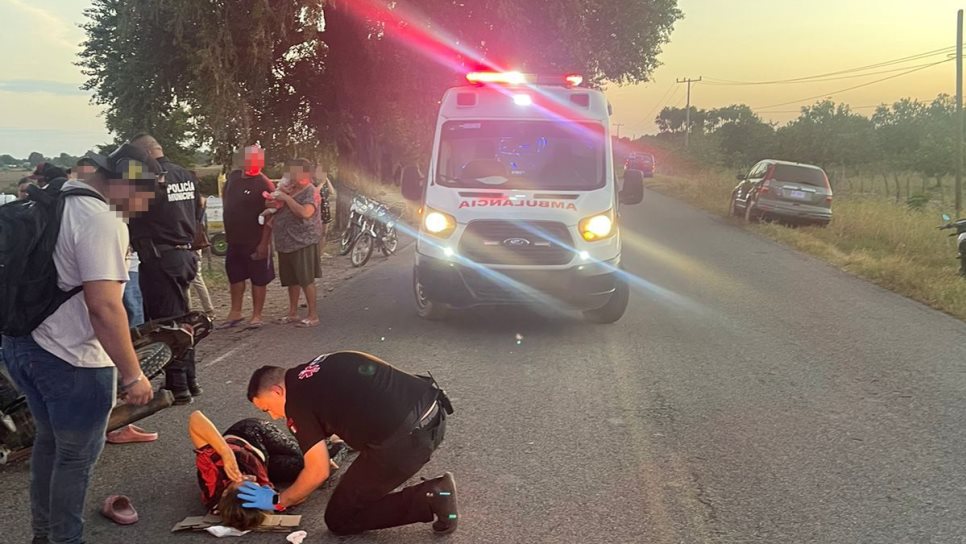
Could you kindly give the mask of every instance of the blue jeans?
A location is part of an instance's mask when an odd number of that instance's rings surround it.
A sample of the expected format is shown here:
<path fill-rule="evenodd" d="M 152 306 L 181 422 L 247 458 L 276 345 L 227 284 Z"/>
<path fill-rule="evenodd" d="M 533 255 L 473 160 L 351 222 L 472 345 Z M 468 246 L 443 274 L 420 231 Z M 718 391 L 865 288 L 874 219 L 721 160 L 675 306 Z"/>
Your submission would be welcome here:
<path fill-rule="evenodd" d="M 86 496 L 92 470 L 103 448 L 109 413 L 114 404 L 116 392 L 115 368 L 83 368 L 75 367 L 44 350 L 30 336 L 20 337 L 3 337 L 3 354 L 8 371 L 15 384 L 25 396 L 36 428 L 30 467 L 30 494 L 33 532 L 36 542 L 47 538 L 52 543 L 83 544 L 83 515 Z"/>
<path fill-rule="evenodd" d="M 127 312 L 130 329 L 144 323 L 145 319 L 144 315 L 143 300 L 139 284 L 139 275 L 138 271 L 129 271 L 129 281 L 125 283 L 123 294 L 123 304 Z"/>

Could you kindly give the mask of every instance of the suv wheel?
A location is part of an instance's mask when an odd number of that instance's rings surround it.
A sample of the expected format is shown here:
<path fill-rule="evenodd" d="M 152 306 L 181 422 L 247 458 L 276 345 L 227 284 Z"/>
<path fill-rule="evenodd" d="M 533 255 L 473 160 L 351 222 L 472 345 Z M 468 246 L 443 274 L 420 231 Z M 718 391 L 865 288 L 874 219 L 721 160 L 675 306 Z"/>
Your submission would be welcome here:
<path fill-rule="evenodd" d="M 749 200 L 746 204 L 744 216 L 745 221 L 749 223 L 758 222 L 760 218 L 760 213 L 756 209 L 756 203 Z"/>

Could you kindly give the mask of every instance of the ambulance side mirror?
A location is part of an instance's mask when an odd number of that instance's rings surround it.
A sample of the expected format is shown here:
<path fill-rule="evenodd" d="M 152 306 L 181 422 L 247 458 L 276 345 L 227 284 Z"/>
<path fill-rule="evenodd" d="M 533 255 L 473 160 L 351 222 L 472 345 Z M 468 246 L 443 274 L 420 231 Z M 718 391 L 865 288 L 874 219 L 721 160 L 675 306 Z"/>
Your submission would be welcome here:
<path fill-rule="evenodd" d="M 418 202 L 422 199 L 423 185 L 423 177 L 417 166 L 411 165 L 403 168 L 401 175 L 401 192 L 404 198 L 410 201 Z"/>
<path fill-rule="evenodd" d="M 632 205 L 641 204 L 644 194 L 644 181 L 643 172 L 639 170 L 626 170 L 624 173 L 623 185 L 619 195 L 621 204 Z"/>

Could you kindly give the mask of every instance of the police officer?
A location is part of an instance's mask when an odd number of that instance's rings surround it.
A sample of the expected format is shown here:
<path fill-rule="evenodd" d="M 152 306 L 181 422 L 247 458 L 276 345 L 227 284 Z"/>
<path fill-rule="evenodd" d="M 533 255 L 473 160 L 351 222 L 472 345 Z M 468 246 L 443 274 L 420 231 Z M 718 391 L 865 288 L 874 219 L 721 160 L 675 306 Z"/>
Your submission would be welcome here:
<path fill-rule="evenodd" d="M 406 373 L 368 354 L 348 351 L 321 355 L 310 362 L 287 370 L 273 366 L 264 366 L 255 371 L 249 383 L 248 398 L 258 408 L 274 418 L 285 418 L 303 453 L 304 467 L 295 482 L 281 494 L 251 482 L 244 483 L 238 494 L 245 508 L 279 511 L 303 501 L 329 477 L 329 460 L 325 439 L 335 433 L 360 454 L 341 477 L 326 507 L 325 521 L 331 532 L 342 535 L 421 522 L 432 522 L 436 533 L 450 533 L 456 529 L 458 518 L 455 481 L 451 473 L 393 492 L 426 464 L 444 437 L 446 415 L 453 412 L 448 399 L 433 379 Z"/>
<path fill-rule="evenodd" d="M 146 321 L 180 316 L 189 312 L 188 288 L 197 271 L 197 258 L 191 247 L 202 212 L 196 178 L 189 171 L 165 158 L 162 146 L 150 134 L 140 134 L 131 139 L 130 143 L 140 148 L 157 161 L 165 172 L 163 183 L 159 184 L 158 193 L 147 213 L 130 221 L 132 244 L 140 259 L 139 276 Z M 176 404 L 187 404 L 203 392 L 196 379 L 194 352 L 190 351 L 183 359 L 174 361 L 165 368 L 165 387 L 173 393 Z"/>

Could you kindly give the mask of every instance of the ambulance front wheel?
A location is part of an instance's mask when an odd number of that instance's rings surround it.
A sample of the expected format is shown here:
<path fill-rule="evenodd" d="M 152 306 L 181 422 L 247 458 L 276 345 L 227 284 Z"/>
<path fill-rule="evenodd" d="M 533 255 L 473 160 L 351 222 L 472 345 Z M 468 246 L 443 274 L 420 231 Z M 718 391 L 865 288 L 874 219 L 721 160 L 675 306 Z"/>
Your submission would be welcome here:
<path fill-rule="evenodd" d="M 627 308 L 629 300 L 629 284 L 622 278 L 617 278 L 614 291 L 605 305 L 600 308 L 592 310 L 587 310 L 583 312 L 584 318 L 593 323 L 606 324 L 617 322 L 624 314 Z"/>
<path fill-rule="evenodd" d="M 448 308 L 445 304 L 435 301 L 428 297 L 424 288 L 420 281 L 418 272 L 415 268 L 413 272 L 414 284 L 414 294 L 416 303 L 417 313 L 420 317 L 429 320 L 443 320 L 448 314 Z"/>

